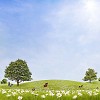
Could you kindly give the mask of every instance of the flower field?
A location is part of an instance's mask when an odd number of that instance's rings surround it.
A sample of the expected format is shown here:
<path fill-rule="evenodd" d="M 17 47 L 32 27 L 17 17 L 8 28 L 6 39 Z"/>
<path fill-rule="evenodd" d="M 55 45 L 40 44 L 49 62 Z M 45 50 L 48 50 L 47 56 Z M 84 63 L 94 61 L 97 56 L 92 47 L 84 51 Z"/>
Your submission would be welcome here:
<path fill-rule="evenodd" d="M 18 86 L 15 84 L 11 87 L 9 87 L 6 83 L 5 85 L 1 84 L 0 85 L 0 100 L 100 100 L 100 82 L 92 82 L 91 84 L 89 83 L 78 82 L 74 81 L 62 80 L 42 80 L 40 81 L 36 81 L 23 83 Z M 48 83 L 48 87 L 46 89 L 44 86 L 45 83 Z M 83 87 L 79 88 L 79 86 L 80 86 L 83 85 Z M 33 92 L 32 89 L 33 89 L 35 88 L 35 89 Z"/>
<path fill-rule="evenodd" d="M 96 89 L 90 90 L 47 90 L 39 91 L 35 91 L 24 89 L 1 89 L 0 92 L 0 100 L 100 100 L 100 90 Z"/>

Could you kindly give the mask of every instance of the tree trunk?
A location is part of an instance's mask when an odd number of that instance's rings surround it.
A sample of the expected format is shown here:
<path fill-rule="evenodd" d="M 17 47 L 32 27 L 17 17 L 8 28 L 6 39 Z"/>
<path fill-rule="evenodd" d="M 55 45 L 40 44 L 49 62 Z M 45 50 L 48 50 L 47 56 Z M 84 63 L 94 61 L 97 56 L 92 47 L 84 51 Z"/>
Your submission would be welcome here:
<path fill-rule="evenodd" d="M 19 80 L 17 80 L 17 86 L 19 86 Z"/>
<path fill-rule="evenodd" d="M 91 83 L 91 79 L 89 82 Z"/>

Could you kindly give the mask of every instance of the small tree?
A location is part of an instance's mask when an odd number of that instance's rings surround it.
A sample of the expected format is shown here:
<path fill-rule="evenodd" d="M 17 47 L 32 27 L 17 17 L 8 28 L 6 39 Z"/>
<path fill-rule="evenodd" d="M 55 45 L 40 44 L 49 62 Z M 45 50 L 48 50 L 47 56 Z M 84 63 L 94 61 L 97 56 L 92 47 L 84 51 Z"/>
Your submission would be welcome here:
<path fill-rule="evenodd" d="M 7 79 L 3 79 L 1 82 L 1 84 L 7 84 Z"/>
<path fill-rule="evenodd" d="M 31 75 L 32 75 L 30 71 L 29 70 L 28 66 L 26 62 L 20 59 L 16 60 L 15 62 L 11 62 L 9 65 L 9 66 L 6 67 L 5 72 L 5 77 L 8 78 L 8 79 L 13 81 L 14 79 L 17 83 L 17 86 L 19 86 L 19 83 L 23 81 L 28 81 L 32 80 Z"/>
<path fill-rule="evenodd" d="M 99 76 L 98 81 L 100 81 L 100 77 Z"/>
<path fill-rule="evenodd" d="M 97 79 L 97 72 L 93 71 L 95 70 L 90 68 L 86 71 L 85 76 L 83 80 L 85 81 L 89 81 L 91 84 L 91 80 L 92 81 Z"/>

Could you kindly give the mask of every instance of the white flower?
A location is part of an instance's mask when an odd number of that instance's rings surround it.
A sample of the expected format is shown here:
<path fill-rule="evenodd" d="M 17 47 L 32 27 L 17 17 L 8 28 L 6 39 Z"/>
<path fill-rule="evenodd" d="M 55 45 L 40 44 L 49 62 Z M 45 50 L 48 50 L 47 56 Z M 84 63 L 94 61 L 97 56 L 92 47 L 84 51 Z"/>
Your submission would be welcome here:
<path fill-rule="evenodd" d="M 81 96 L 82 96 L 82 93 L 78 92 L 78 95 Z"/>
<path fill-rule="evenodd" d="M 94 91 L 99 92 L 99 90 L 97 89 Z"/>
<path fill-rule="evenodd" d="M 28 91 L 30 90 L 25 90 L 26 93 L 30 92 Z"/>
<path fill-rule="evenodd" d="M 21 93 L 24 93 L 26 91 L 22 90 L 21 89 Z"/>
<path fill-rule="evenodd" d="M 73 90 L 72 92 L 71 90 L 71 94 L 75 94 L 77 92 Z"/>
<path fill-rule="evenodd" d="M 23 97 L 22 96 L 18 96 L 18 100 L 22 100 Z"/>
<path fill-rule="evenodd" d="M 62 95 L 62 94 L 58 92 L 56 95 L 59 99 Z"/>
<path fill-rule="evenodd" d="M 8 97 L 12 95 L 10 94 L 5 95 Z"/>
<path fill-rule="evenodd" d="M 16 89 L 16 92 L 20 92 L 20 89 Z"/>
<path fill-rule="evenodd" d="M 65 94 L 65 90 L 61 90 L 61 93 Z"/>
<path fill-rule="evenodd" d="M 92 91 L 88 91 L 87 93 L 90 95 L 88 96 L 92 96 Z"/>
<path fill-rule="evenodd" d="M 58 90 L 54 91 L 57 93 L 60 93 L 60 91 Z"/>
<path fill-rule="evenodd" d="M 2 90 L 2 94 L 5 94 L 6 92 L 6 90 Z"/>
<path fill-rule="evenodd" d="M 49 90 L 49 95 L 52 96 L 54 96 L 54 93 L 50 91 Z"/>
<path fill-rule="evenodd" d="M 7 91 L 10 92 L 11 92 L 11 90 Z"/>
<path fill-rule="evenodd" d="M 95 96 L 99 94 L 95 92 L 93 92 L 93 96 L 94 94 Z"/>
<path fill-rule="evenodd" d="M 35 96 L 38 96 L 40 94 L 35 94 Z"/>
<path fill-rule="evenodd" d="M 77 97 L 77 95 L 75 95 L 74 94 L 73 99 L 76 99 Z"/>
<path fill-rule="evenodd" d="M 67 91 L 63 94 L 68 95 L 70 94 L 70 91 Z"/>
<path fill-rule="evenodd" d="M 44 94 L 47 96 L 48 96 L 48 94 Z"/>
<path fill-rule="evenodd" d="M 44 99 L 46 96 L 44 95 L 40 95 L 42 96 L 40 97 Z"/>
<path fill-rule="evenodd" d="M 31 92 L 31 94 L 34 94 L 34 92 Z"/>
<path fill-rule="evenodd" d="M 12 94 L 14 97 L 17 93 L 16 92 L 12 92 Z"/>

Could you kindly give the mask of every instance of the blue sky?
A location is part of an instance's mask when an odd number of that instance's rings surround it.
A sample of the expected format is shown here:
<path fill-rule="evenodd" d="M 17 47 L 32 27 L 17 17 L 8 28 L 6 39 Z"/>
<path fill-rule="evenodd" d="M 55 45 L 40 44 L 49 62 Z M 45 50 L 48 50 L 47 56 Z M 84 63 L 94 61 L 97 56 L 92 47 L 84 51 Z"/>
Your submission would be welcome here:
<path fill-rule="evenodd" d="M 85 72 L 88 68 L 94 68 L 98 73 L 98 77 L 100 77 L 100 60 L 99 62 L 100 56 L 100 21 L 100 9 L 99 4 L 100 6 L 100 1 L 98 0 L 9 0 L 11 1 L 5 0 L 0 0 L 0 79 L 3 79 L 4 75 L 4 71 L 11 61 L 15 61 L 19 58 L 25 60 L 26 60 L 30 69 L 32 73 L 32 77 L 34 80 L 51 79 L 57 79 L 74 80 L 81 81 L 84 76 Z"/>

